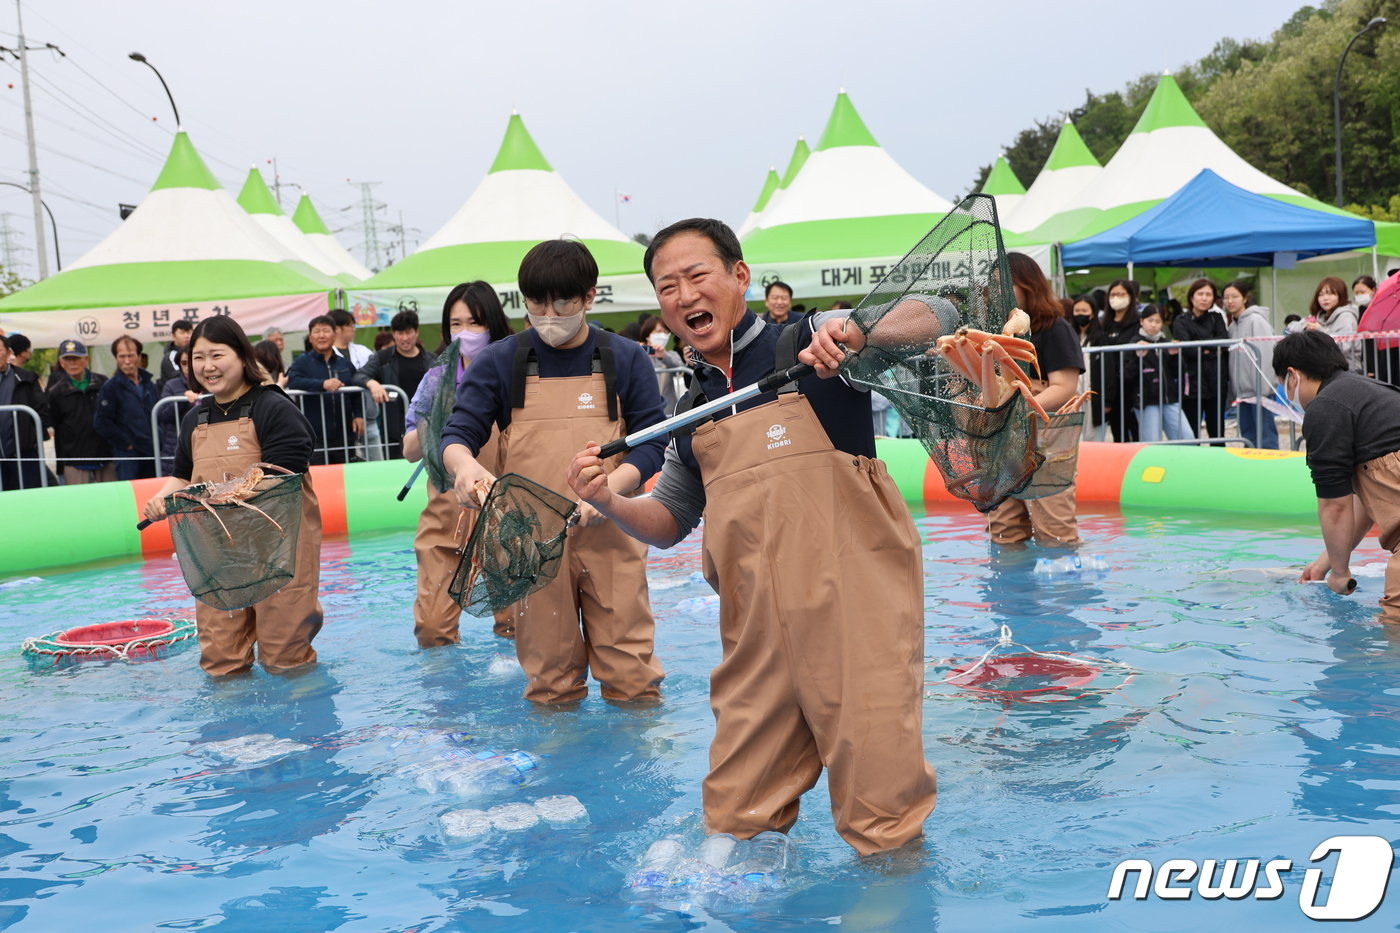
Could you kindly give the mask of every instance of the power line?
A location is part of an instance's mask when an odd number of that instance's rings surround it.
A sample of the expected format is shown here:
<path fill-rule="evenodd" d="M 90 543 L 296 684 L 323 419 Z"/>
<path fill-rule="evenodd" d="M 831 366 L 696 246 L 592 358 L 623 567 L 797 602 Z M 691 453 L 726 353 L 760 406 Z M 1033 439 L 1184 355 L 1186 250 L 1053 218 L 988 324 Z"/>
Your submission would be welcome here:
<path fill-rule="evenodd" d="M 46 145 L 40 145 L 39 148 L 46 152 L 92 168 L 139 185 L 148 185 L 149 181 L 131 177 L 101 165 L 96 164 Z M 0 134 L 19 141 L 24 141 L 24 136 L 13 131 L 0 127 Z"/>

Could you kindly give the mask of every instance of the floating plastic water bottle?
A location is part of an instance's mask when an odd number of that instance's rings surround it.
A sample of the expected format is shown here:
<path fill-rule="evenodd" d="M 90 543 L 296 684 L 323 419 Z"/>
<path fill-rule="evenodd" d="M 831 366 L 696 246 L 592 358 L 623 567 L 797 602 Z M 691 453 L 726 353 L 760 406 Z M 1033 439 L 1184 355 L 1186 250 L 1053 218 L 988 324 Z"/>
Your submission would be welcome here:
<path fill-rule="evenodd" d="M 453 749 L 436 760 L 409 772 L 414 775 L 416 785 L 427 792 L 445 792 L 467 796 L 503 790 L 525 783 L 529 773 L 537 768 L 538 761 L 527 752 L 519 751 L 503 754 L 487 750 L 473 752 L 465 749 Z"/>
<path fill-rule="evenodd" d="M 1084 559 L 1076 554 L 1053 559 L 1041 558 L 1036 561 L 1034 572 L 1037 576 L 1052 578 L 1100 578 L 1109 570 L 1108 564 L 1101 555 L 1087 555 Z"/>
<path fill-rule="evenodd" d="M 757 835 L 751 840 L 745 861 L 740 870 L 740 874 L 745 893 L 754 898 L 769 896 L 781 889 L 787 874 L 795 865 L 796 851 L 795 843 L 786 834 L 775 831 L 767 831 Z"/>
<path fill-rule="evenodd" d="M 627 876 L 625 892 L 628 896 L 641 900 L 653 898 L 669 892 L 673 872 L 684 857 L 684 850 L 678 838 L 666 837 L 652 843 L 643 856 L 636 870 Z"/>
<path fill-rule="evenodd" d="M 702 841 L 692 857 L 683 858 L 677 865 L 670 879 L 671 888 L 691 901 L 703 903 L 712 903 L 725 900 L 739 883 L 737 878 L 725 872 L 738 841 L 732 834 L 715 834 Z"/>

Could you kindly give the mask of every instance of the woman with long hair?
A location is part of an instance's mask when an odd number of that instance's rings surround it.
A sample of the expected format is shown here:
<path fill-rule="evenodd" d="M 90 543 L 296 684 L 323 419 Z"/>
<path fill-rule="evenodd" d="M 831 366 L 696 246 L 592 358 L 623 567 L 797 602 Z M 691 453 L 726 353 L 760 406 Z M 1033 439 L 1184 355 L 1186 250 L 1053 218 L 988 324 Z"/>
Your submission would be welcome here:
<path fill-rule="evenodd" d="M 1074 395 L 1083 369 L 1081 348 L 1073 326 L 1065 319 L 1061 305 L 1038 264 L 1027 255 L 1013 252 L 1007 256 L 1017 306 L 1027 313 L 1031 322 L 1030 341 L 1035 345 L 1041 378 L 1032 378 L 1035 398 L 1046 411 L 1054 412 Z M 1010 498 L 988 513 L 988 531 L 996 544 L 1020 543 L 1034 537 L 1041 545 L 1066 546 L 1080 544 L 1077 528 L 1075 488 L 1072 484 L 1064 491 L 1038 499 L 1025 500 Z"/>
<path fill-rule="evenodd" d="M 1354 337 L 1359 329 L 1359 316 L 1355 307 L 1350 301 L 1350 292 L 1343 279 L 1336 277 L 1326 277 L 1319 282 L 1309 307 L 1310 316 L 1305 325 L 1306 329 L 1322 331 L 1336 339 L 1351 372 L 1361 372 L 1362 342 Z"/>
<path fill-rule="evenodd" d="M 1231 320 L 1228 327 L 1229 337 L 1246 342 L 1229 354 L 1231 391 L 1236 401 L 1239 436 L 1247 446 L 1258 446 L 1264 449 L 1278 449 L 1279 439 L 1274 415 L 1265 408 L 1260 400 L 1273 397 L 1276 384 L 1272 369 L 1273 340 L 1274 332 L 1268 318 L 1269 309 L 1255 305 L 1250 285 L 1241 279 L 1227 284 L 1222 291 L 1222 303 Z M 1255 402 L 1241 401 L 1253 397 Z"/>
<path fill-rule="evenodd" d="M 1135 343 L 1148 347 L 1134 351 L 1138 361 L 1129 378 L 1129 403 L 1135 407 L 1142 441 L 1150 443 L 1161 440 L 1164 433 L 1167 440 L 1195 439 L 1196 433 L 1188 422 L 1179 404 L 1180 394 L 1179 349 L 1154 347 L 1171 341 L 1165 334 L 1162 312 L 1155 304 L 1147 304 L 1139 312 L 1139 335 Z"/>
<path fill-rule="evenodd" d="M 459 549 L 470 533 L 477 512 L 460 508 L 453 491 L 453 482 L 443 466 L 440 454 L 440 433 L 455 404 L 456 391 L 472 359 L 486 346 L 513 334 L 497 294 L 489 284 L 480 280 L 455 286 L 444 301 L 442 324 L 445 348 L 436 364 L 425 373 L 405 414 L 404 457 L 410 461 L 427 460 L 427 503 L 421 515 L 414 544 L 417 567 L 417 596 L 414 603 L 415 635 L 421 648 L 458 644 L 461 609 L 449 593 L 449 586 L 460 559 Z M 495 436 L 478 452 L 477 459 L 496 470 L 496 442 Z M 495 633 L 505 638 L 514 635 L 509 614 L 502 614 L 495 623 Z M 450 366 L 454 376 L 445 378 Z"/>
<path fill-rule="evenodd" d="M 1223 346 L 1185 348 L 1181 350 L 1181 407 L 1191 427 L 1194 436 L 1198 434 L 1203 420 L 1206 426 L 1205 437 L 1220 438 L 1224 436 L 1223 420 L 1224 402 L 1229 398 L 1228 371 L 1220 366 L 1221 357 L 1228 349 Z M 1174 323 L 1173 334 L 1178 341 L 1226 340 L 1229 336 L 1225 319 L 1216 309 L 1219 297 L 1217 287 L 1209 279 L 1199 278 L 1188 287 L 1185 312 Z"/>
<path fill-rule="evenodd" d="M 318 502 L 308 470 L 313 444 L 310 424 L 298 408 L 276 385 L 263 385 L 263 371 L 242 328 L 227 315 L 203 319 L 195 326 L 190 344 L 190 372 L 208 394 L 183 418 L 174 458 L 173 473 L 144 507 L 145 518 L 155 522 L 166 517 L 166 496 L 193 483 L 222 482 L 227 474 L 239 475 L 260 461 L 303 475 L 301 515 L 292 580 L 271 596 L 242 610 L 224 611 L 197 602 L 196 608 L 202 667 L 211 677 L 238 674 L 252 669 L 256 645 L 257 659 L 271 673 L 284 673 L 315 662 L 318 657 L 311 643 L 322 626 L 323 614 L 318 595 L 322 525 Z"/>

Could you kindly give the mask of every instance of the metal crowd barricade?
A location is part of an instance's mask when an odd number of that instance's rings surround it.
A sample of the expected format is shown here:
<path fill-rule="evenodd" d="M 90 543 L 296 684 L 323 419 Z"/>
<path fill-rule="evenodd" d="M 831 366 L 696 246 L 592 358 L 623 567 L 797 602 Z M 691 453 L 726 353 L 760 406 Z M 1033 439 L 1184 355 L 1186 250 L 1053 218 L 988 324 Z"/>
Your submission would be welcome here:
<path fill-rule="evenodd" d="M 1102 411 L 1102 425 L 1115 441 L 1137 440 L 1136 392 L 1131 389 L 1142 382 L 1146 360 L 1159 360 L 1164 372 L 1158 383 L 1156 399 L 1146 398 L 1146 405 L 1178 406 L 1190 429 L 1191 437 L 1179 440 L 1143 439 L 1150 443 L 1211 444 L 1245 443 L 1249 440 L 1225 435 L 1225 421 L 1230 410 L 1229 369 L 1230 352 L 1244 342 L 1237 340 L 1218 340 L 1178 342 L 1166 340 L 1151 344 L 1134 342 L 1083 348 L 1090 377 L 1090 387 L 1098 394 L 1099 402 L 1093 409 Z M 1168 392 L 1165 372 L 1170 365 L 1177 371 L 1177 392 Z M 1105 432 L 1096 428 L 1096 438 L 1105 439 Z M 1147 356 L 1139 357 L 1137 351 L 1147 351 Z M 1214 355 L 1214 367 L 1206 364 Z"/>
<path fill-rule="evenodd" d="M 49 474 L 44 455 L 43 423 L 37 411 L 25 405 L 6 404 L 0 406 L 0 434 L 6 443 L 0 444 L 0 490 L 47 487 Z M 22 437 L 20 419 L 26 415 L 33 423 L 36 455 L 32 457 L 21 457 Z M 14 455 L 10 456 L 5 453 L 8 445 L 12 445 Z M 26 464 L 33 465 L 26 470 Z"/>
<path fill-rule="evenodd" d="M 176 445 L 180 428 L 185 414 L 194 406 L 182 394 L 164 397 L 158 400 L 151 413 L 151 432 L 156 477 L 168 475 L 173 467 L 173 454 L 169 464 L 162 452 L 163 447 L 162 440 L 174 433 Z M 206 395 L 200 395 L 201 400 Z"/>
<path fill-rule="evenodd" d="M 692 372 L 686 367 L 662 367 L 655 370 L 659 382 L 669 376 L 673 397 L 678 401 L 684 398 L 689 387 L 685 377 Z M 667 418 L 675 412 L 667 411 Z M 666 391 L 662 387 L 663 397 Z"/>
<path fill-rule="evenodd" d="M 356 386 L 345 386 L 334 392 L 320 392 L 297 390 L 285 390 L 311 422 L 316 443 L 311 460 L 313 464 L 336 464 L 368 459 L 363 434 L 356 434 L 353 429 L 354 418 L 363 418 L 364 402 L 357 407 L 362 414 L 356 415 L 352 400 L 368 398 L 368 389 Z M 387 459 L 389 443 L 389 405 L 379 405 L 376 421 L 379 427 L 381 459 Z M 410 398 L 402 389 L 391 384 L 383 384 L 392 401 L 402 402 L 402 410 L 406 411 Z M 399 424 L 399 437 L 403 433 Z"/>

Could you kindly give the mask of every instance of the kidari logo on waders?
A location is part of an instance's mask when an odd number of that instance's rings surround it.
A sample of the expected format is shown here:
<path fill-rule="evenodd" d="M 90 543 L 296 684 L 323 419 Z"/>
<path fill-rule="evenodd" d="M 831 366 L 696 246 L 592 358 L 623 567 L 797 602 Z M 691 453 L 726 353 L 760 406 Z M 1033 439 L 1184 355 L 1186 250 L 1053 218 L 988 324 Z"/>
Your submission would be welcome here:
<path fill-rule="evenodd" d="M 239 440 L 236 435 L 230 435 L 227 439 L 227 445 L 226 449 L 230 451 L 240 449 Z"/>
<path fill-rule="evenodd" d="M 596 407 L 593 403 L 593 395 L 589 392 L 585 391 L 578 396 L 578 410 L 584 410 L 593 409 Z"/>
<path fill-rule="evenodd" d="M 786 429 L 783 425 L 773 424 L 765 433 L 771 442 L 767 445 L 767 449 L 772 450 L 784 446 L 788 446 L 792 444 L 792 440 L 785 437 L 786 433 Z"/>

